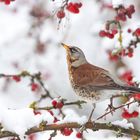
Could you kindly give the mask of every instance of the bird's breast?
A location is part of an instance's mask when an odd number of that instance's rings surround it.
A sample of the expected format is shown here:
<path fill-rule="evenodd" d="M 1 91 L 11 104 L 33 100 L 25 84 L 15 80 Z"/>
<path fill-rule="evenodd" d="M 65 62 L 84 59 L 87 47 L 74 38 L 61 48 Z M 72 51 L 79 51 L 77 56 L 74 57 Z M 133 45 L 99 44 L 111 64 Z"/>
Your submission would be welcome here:
<path fill-rule="evenodd" d="M 80 97 L 82 100 L 96 102 L 99 100 L 100 100 L 100 92 L 93 89 L 91 89 L 87 87 L 82 87 L 77 85 L 72 82 L 72 86 L 74 91 L 75 91 L 76 95 Z"/>

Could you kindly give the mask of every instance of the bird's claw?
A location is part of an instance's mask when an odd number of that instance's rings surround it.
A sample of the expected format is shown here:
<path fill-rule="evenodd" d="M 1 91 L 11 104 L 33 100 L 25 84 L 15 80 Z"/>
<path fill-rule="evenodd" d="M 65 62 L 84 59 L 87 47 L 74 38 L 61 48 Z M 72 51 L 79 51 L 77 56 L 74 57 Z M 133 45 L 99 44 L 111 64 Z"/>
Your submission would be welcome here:
<path fill-rule="evenodd" d="M 115 110 L 115 106 L 114 108 L 112 104 L 109 104 L 105 111 L 109 111 L 113 113 Z"/>

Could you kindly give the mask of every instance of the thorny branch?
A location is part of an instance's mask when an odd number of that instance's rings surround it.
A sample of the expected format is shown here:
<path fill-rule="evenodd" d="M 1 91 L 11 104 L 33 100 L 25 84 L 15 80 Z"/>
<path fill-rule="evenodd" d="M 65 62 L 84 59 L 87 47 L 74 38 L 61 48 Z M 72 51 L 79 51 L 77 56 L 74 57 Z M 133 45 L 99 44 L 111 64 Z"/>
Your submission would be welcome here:
<path fill-rule="evenodd" d="M 16 75 L 16 76 L 23 77 L 29 77 L 32 82 L 36 81 L 34 80 L 38 81 L 38 82 L 44 91 L 45 93 L 45 95 L 43 95 L 42 94 L 41 99 L 47 97 L 51 98 L 52 100 L 53 98 L 50 94 L 48 90 L 46 88 L 43 82 L 41 77 L 41 73 L 40 72 L 33 74 L 31 74 L 27 71 L 22 71 L 21 73 L 17 74 Z M 0 78 L 10 78 L 14 76 L 15 75 L 5 74 L 0 74 Z"/>
<path fill-rule="evenodd" d="M 130 128 L 124 128 L 120 126 L 109 123 L 99 123 L 91 122 L 87 122 L 85 125 L 86 128 L 89 129 L 94 130 L 92 131 L 105 130 L 109 130 L 113 131 L 118 134 L 116 135 L 121 135 L 125 134 L 129 136 L 135 135 L 136 136 L 140 137 L 140 131 Z M 25 135 L 29 135 L 35 133 L 44 131 L 57 130 L 61 130 L 65 128 L 80 128 L 81 126 L 81 125 L 75 122 L 70 122 L 70 123 L 54 124 L 46 125 L 42 128 L 41 126 L 41 128 L 37 127 L 33 127 L 26 131 Z M 1 131 L 0 134 L 0 138 L 9 137 L 18 137 L 18 134 L 10 132 L 11 131 Z"/>
<path fill-rule="evenodd" d="M 117 110 L 126 106 L 129 106 L 131 104 L 137 102 L 134 100 L 130 102 L 119 106 L 117 107 L 112 107 L 112 109 L 111 109 L 107 112 L 102 115 L 95 120 L 97 120 L 101 119 L 108 115 L 109 114 L 111 114 Z"/>

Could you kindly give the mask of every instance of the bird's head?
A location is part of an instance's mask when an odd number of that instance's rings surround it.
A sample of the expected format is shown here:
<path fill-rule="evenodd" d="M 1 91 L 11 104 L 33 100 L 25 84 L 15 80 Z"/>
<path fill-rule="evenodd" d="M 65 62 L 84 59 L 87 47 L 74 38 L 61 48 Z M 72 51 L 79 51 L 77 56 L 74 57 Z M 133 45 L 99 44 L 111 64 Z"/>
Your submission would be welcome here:
<path fill-rule="evenodd" d="M 77 67 L 83 64 L 87 63 L 87 61 L 83 52 L 80 48 L 73 46 L 69 46 L 63 43 L 61 43 L 62 45 L 66 50 L 67 56 L 67 60 L 70 65 L 74 67 Z"/>

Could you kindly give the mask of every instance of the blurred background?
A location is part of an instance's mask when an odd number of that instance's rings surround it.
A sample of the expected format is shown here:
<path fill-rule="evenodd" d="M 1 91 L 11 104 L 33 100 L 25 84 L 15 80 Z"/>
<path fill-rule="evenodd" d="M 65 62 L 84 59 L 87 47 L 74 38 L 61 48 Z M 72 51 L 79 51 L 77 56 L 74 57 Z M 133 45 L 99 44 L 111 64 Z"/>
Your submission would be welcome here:
<path fill-rule="evenodd" d="M 84 52 L 88 61 L 91 63 L 104 68 L 110 71 L 115 75 L 119 76 L 126 71 L 131 71 L 136 80 L 140 82 L 140 48 L 138 47 L 135 49 L 133 58 L 125 57 L 118 61 L 113 61 L 110 59 L 108 51 L 118 46 L 118 42 L 117 37 L 113 39 L 103 38 L 99 37 L 99 31 L 104 28 L 106 21 L 112 19 L 115 14 L 114 10 L 110 8 L 111 0 L 81 0 L 82 6 L 79 14 L 73 14 L 67 11 L 65 12 L 66 16 L 61 21 L 56 15 L 56 13 L 62 4 L 62 0 L 17 0 L 8 6 L 4 4 L 0 4 L 0 73 L 9 74 L 17 74 L 24 70 L 26 70 L 32 73 L 41 72 L 45 85 L 53 97 L 57 97 L 61 96 L 69 101 L 75 101 L 78 99 L 71 87 L 68 77 L 68 71 L 66 61 L 66 55 L 65 50 L 61 47 L 60 43 L 63 42 L 67 44 L 80 47 Z M 9 79 L 0 79 L 0 106 L 5 108 L 18 109 L 28 107 L 30 103 L 37 100 L 40 93 L 35 93 L 30 90 L 29 85 L 29 80 L 25 78 L 19 83 L 14 82 Z M 127 5 L 131 4 L 135 4 L 136 11 L 132 18 L 122 25 L 123 31 L 123 46 L 127 46 L 132 38 L 127 32 L 128 28 L 135 29 L 140 26 L 140 1 L 136 0 L 125 0 Z M 81 110 L 74 106 L 64 109 L 71 109 L 81 116 L 88 115 L 91 110 L 92 106 L 91 104 L 85 104 Z M 109 100 L 107 100 L 98 104 L 94 113 L 93 119 L 98 117 L 104 112 L 108 105 Z M 107 116 L 106 120 L 101 121 L 113 121 L 122 119 L 120 114 L 121 110 L 112 115 Z M 116 100 L 116 105 L 124 101 L 120 100 Z M 99 134 L 94 133 L 91 138 L 95 135 L 99 138 Z M 42 135 L 40 139 L 45 139 L 46 135 Z M 40 104 L 42 105 L 46 104 L 46 100 Z M 107 133 L 105 138 L 110 138 Z M 87 135 L 87 139 L 90 139 L 89 136 Z M 72 0 L 70 1 L 74 2 L 77 0 Z M 136 120 L 132 120 L 135 124 Z M 53 139 L 60 139 L 57 137 Z M 124 137 L 119 139 L 125 139 Z"/>

